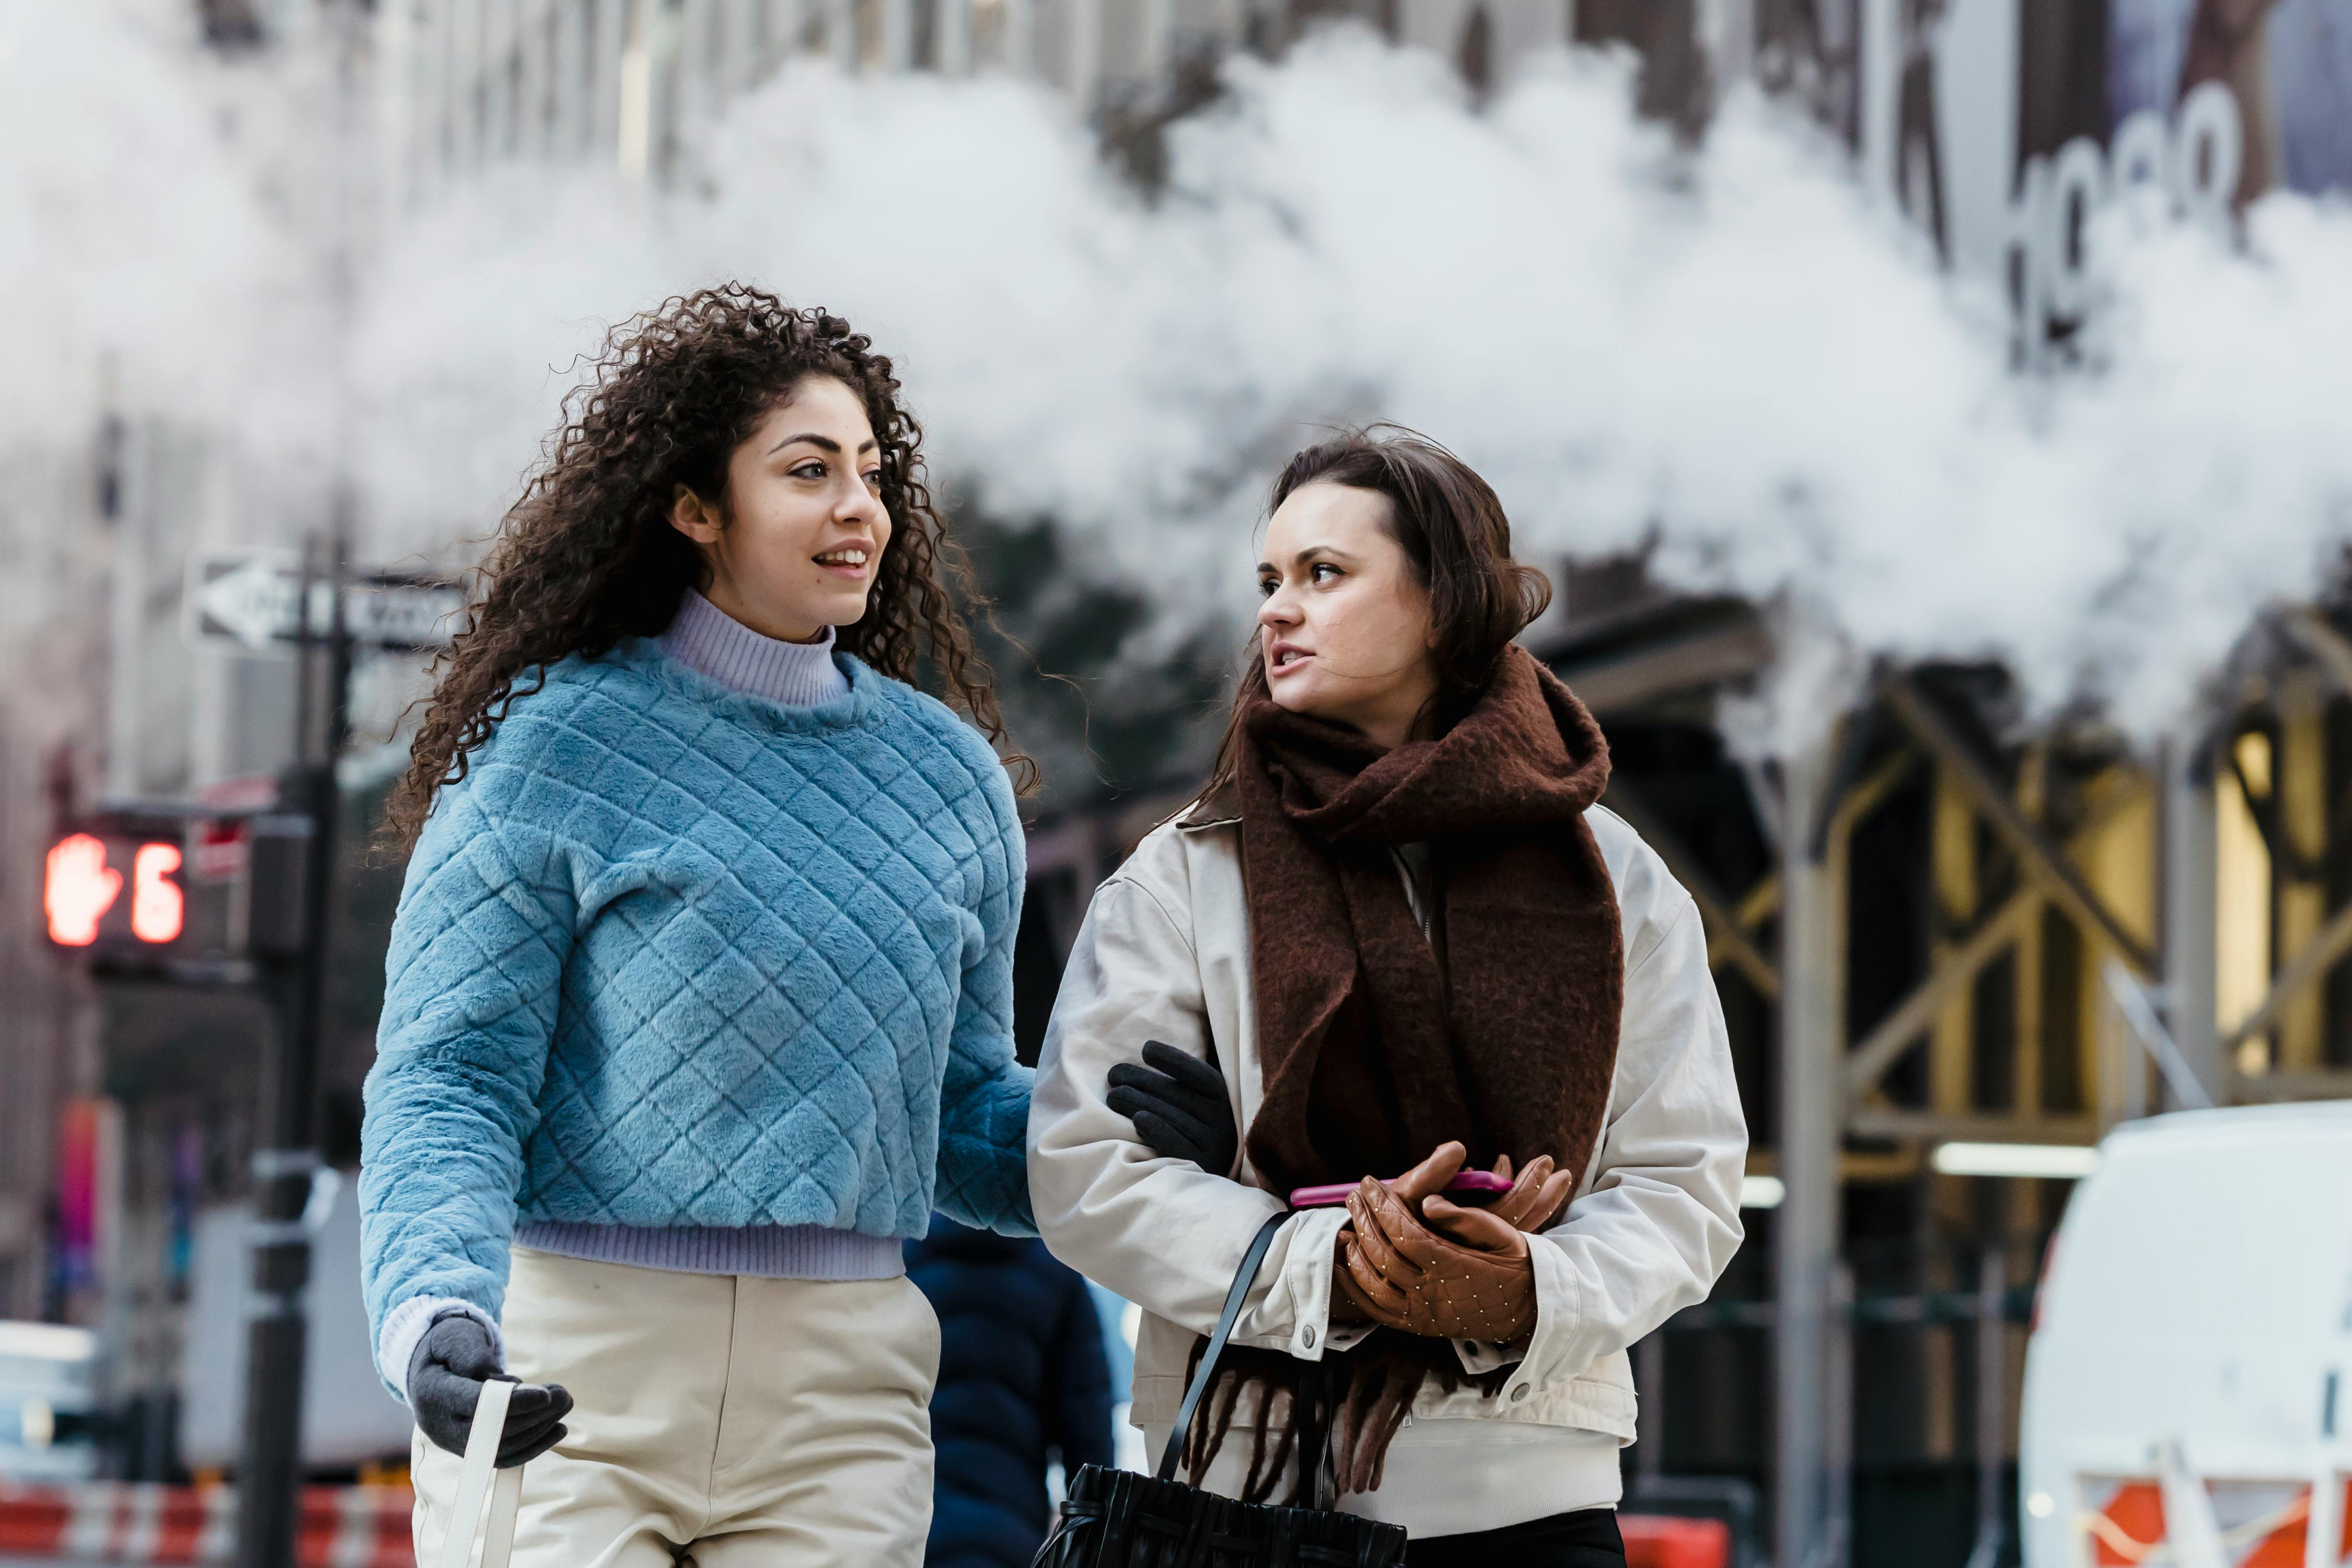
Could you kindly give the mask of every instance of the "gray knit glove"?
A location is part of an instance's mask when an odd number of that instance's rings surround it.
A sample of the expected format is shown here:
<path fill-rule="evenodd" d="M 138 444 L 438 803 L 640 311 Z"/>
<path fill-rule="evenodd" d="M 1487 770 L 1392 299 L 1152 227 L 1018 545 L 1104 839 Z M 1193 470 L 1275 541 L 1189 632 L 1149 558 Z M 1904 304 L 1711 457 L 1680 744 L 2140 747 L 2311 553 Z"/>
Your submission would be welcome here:
<path fill-rule="evenodd" d="M 464 1455 L 483 1384 L 488 1380 L 519 1381 L 502 1371 L 488 1331 L 479 1320 L 456 1309 L 445 1309 L 430 1324 L 413 1353 L 405 1382 L 416 1425 L 431 1441 L 449 1453 Z M 573 1399 L 562 1385 L 521 1385 L 512 1396 L 497 1458 L 498 1469 L 519 1467 L 546 1452 L 568 1434 L 562 1421 L 573 1406 Z"/>

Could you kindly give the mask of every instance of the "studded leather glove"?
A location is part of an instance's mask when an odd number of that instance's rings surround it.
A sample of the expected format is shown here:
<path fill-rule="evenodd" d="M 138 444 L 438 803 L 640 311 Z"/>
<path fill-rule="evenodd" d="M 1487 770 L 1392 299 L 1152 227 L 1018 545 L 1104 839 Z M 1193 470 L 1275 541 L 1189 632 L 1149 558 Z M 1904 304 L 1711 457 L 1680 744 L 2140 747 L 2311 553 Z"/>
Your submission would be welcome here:
<path fill-rule="evenodd" d="M 1418 1335 L 1510 1343 L 1533 1328 L 1536 1308 L 1532 1261 L 1523 1249 L 1517 1257 L 1475 1250 L 1428 1229 L 1384 1185 L 1368 1179 L 1349 1200 L 1353 1238 L 1346 1258 L 1355 1291 L 1377 1322 Z"/>
<path fill-rule="evenodd" d="M 1365 1181 L 1349 1199 L 1350 1223 L 1340 1238 L 1342 1278 L 1335 1278 L 1335 1316 L 1368 1320 L 1419 1335 L 1513 1343 L 1532 1331 L 1536 1314 L 1534 1276 L 1524 1233 L 1548 1224 L 1568 1197 L 1571 1179 L 1542 1156 L 1519 1172 L 1511 1192 L 1484 1209 L 1454 1205 L 1435 1193 L 1462 1161 L 1459 1145 L 1450 1145 L 1395 1184 Z M 1507 1160 L 1497 1164 L 1497 1174 L 1510 1175 Z"/>
<path fill-rule="evenodd" d="M 502 1371 L 490 1334 L 481 1322 L 458 1311 L 446 1310 L 429 1325 L 412 1355 L 406 1380 L 409 1400 L 417 1426 L 436 1446 L 463 1456 L 484 1382 L 490 1380 L 519 1381 Z M 520 1385 L 511 1400 L 497 1460 L 498 1469 L 520 1466 L 546 1452 L 568 1434 L 562 1421 L 573 1406 L 572 1397 L 562 1385 Z"/>

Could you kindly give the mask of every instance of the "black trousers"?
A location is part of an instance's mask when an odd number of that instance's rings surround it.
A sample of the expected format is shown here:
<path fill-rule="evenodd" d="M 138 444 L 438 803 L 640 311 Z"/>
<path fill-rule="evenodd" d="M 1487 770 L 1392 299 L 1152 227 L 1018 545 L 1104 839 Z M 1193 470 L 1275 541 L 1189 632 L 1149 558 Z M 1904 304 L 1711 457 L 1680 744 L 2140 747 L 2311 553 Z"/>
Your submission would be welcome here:
<path fill-rule="evenodd" d="M 1614 1510 L 1597 1509 L 1555 1515 L 1497 1530 L 1414 1539 L 1408 1543 L 1405 1568 L 1626 1568 L 1626 1556 Z"/>

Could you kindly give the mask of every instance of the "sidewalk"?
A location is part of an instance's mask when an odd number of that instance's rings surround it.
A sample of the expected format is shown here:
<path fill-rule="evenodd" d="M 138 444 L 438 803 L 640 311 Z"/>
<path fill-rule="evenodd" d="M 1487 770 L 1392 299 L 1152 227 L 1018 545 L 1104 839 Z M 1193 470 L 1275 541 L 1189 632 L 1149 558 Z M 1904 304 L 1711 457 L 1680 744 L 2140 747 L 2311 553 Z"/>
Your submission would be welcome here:
<path fill-rule="evenodd" d="M 236 1493 L 232 1488 L 191 1489 L 126 1483 L 93 1483 L 66 1488 L 21 1488 L 0 1484 L 0 1568 L 90 1568 L 94 1565 L 227 1564 L 232 1562 Z M 411 1491 L 396 1487 L 305 1488 L 299 1555 L 299 1568 L 415 1568 L 410 1533 Z M 1631 1568 L 1729 1568 L 1729 1535 L 1720 1522 L 1628 1515 L 1620 1516 Z"/>

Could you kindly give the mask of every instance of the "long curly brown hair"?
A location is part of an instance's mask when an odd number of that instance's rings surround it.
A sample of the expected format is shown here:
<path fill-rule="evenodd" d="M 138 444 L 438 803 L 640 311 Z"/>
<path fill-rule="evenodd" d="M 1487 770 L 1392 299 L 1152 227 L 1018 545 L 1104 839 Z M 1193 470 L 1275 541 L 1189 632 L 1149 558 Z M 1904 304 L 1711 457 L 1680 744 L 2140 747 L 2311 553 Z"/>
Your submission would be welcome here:
<path fill-rule="evenodd" d="M 696 548 L 667 521 L 679 485 L 724 509 L 728 457 L 805 377 L 833 376 L 860 395 L 880 447 L 881 495 L 894 527 L 863 619 L 837 630 L 837 646 L 885 674 L 916 685 L 929 677 L 1003 751 L 1009 745 L 987 666 L 975 653 L 958 598 L 987 612 L 964 553 L 950 538 L 927 483 L 919 423 L 904 404 L 891 362 L 842 319 L 817 308 L 795 308 L 758 287 L 736 282 L 675 298 L 614 328 L 564 405 L 564 421 L 472 576 L 468 622 L 433 665 L 435 685 L 387 812 L 385 835 L 396 848 L 414 842 L 442 786 L 460 779 L 514 699 L 540 690 L 548 666 L 574 653 L 598 656 L 626 637 L 659 633 L 706 570 Z M 1036 769 L 1025 756 L 1007 757 L 1023 792 L 1033 787 Z"/>

